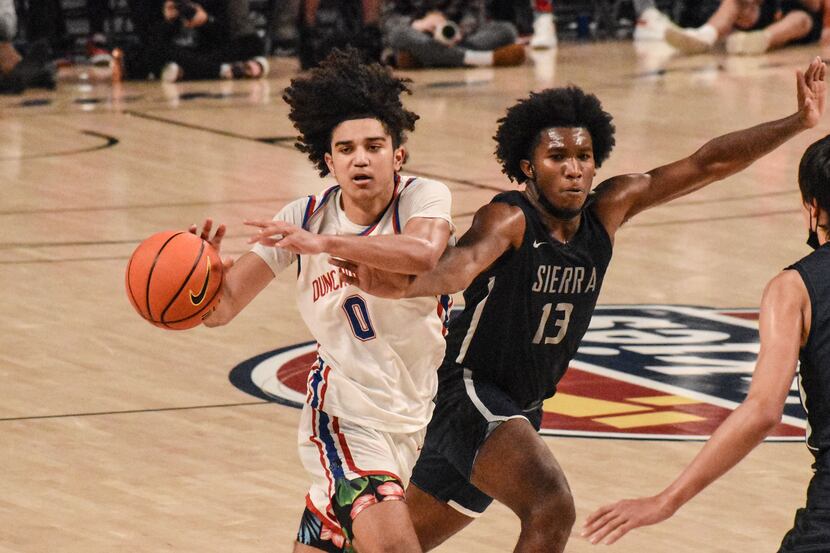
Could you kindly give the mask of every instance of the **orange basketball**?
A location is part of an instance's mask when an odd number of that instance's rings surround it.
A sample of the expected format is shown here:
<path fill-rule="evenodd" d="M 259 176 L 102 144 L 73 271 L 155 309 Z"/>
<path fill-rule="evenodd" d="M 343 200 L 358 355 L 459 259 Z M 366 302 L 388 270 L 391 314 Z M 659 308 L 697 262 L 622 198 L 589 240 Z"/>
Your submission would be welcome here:
<path fill-rule="evenodd" d="M 128 264 L 126 274 L 126 287 L 128 298 L 138 313 L 146 320 L 159 327 L 177 330 L 192 328 L 202 323 L 202 319 L 219 300 L 223 273 L 223 267 L 218 253 L 208 242 L 189 232 L 181 231 L 165 231 L 153 235 L 142 242 L 133 253 Z"/>

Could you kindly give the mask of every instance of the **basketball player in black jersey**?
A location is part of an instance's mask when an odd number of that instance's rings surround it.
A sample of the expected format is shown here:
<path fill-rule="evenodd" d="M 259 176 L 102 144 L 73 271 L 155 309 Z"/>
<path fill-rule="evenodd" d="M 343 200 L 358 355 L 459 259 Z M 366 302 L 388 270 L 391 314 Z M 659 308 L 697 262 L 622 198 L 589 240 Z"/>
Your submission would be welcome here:
<path fill-rule="evenodd" d="M 760 309 L 760 352 L 747 398 L 720 426 L 697 456 L 671 485 L 655 496 L 623 501 L 600 508 L 587 519 L 583 532 L 593 543 L 612 543 L 632 529 L 666 520 L 689 500 L 745 457 L 779 423 L 798 362 L 802 396 L 808 419 L 807 446 L 815 458 L 814 475 L 807 491 L 807 507 L 797 511 L 794 527 L 784 537 L 779 552 L 824 552 L 830 550 L 830 248 L 827 244 L 830 237 L 830 136 L 826 136 L 808 148 L 801 160 L 798 177 L 809 234 L 808 243 L 815 251 L 781 272 L 769 282 L 764 292 Z"/>
<path fill-rule="evenodd" d="M 818 58 L 797 79 L 798 109 L 793 115 L 713 139 L 691 156 L 645 173 L 616 176 L 591 189 L 596 170 L 608 156 L 614 144 L 614 127 L 596 97 L 574 87 L 550 89 L 533 94 L 508 109 L 496 134 L 497 155 L 508 178 L 526 184 L 525 190 L 501 193 L 476 213 L 471 227 L 454 248 L 448 248 L 433 271 L 414 277 L 387 274 L 348 262 L 331 260 L 342 269 L 344 280 L 374 294 L 391 297 L 433 295 L 466 289 L 464 313 L 451 321 L 433 417 L 407 493 L 407 501 L 422 547 L 430 550 L 471 522 L 496 498 L 521 517 L 521 532 L 515 552 L 562 552 L 576 516 L 567 480 L 547 444 L 537 435 L 544 400 L 552 396 L 588 327 L 611 255 L 614 236 L 622 224 L 636 214 L 738 172 L 800 132 L 816 125 L 824 111 L 824 66 Z"/>

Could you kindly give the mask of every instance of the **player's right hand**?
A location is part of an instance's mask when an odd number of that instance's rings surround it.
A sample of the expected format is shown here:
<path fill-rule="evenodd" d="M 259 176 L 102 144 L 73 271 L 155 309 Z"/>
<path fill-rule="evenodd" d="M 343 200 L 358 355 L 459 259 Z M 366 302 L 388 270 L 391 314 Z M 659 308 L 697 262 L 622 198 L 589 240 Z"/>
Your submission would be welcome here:
<path fill-rule="evenodd" d="M 615 503 L 601 507 L 589 516 L 584 523 L 581 535 L 593 544 L 602 543 L 609 545 L 614 543 L 631 530 L 643 526 L 655 524 L 667 519 L 674 514 L 675 510 L 663 496 L 658 496 L 619 501 Z"/>
<path fill-rule="evenodd" d="M 389 272 L 338 258 L 330 257 L 329 264 L 338 267 L 340 279 L 342 283 L 353 285 L 370 294 L 378 297 L 396 299 L 403 298 L 414 276 Z"/>
<path fill-rule="evenodd" d="M 211 238 L 211 232 L 213 225 L 213 221 L 210 217 L 203 222 L 201 233 L 199 233 L 197 225 L 194 224 L 189 227 L 189 232 L 195 235 L 199 235 L 202 239 L 206 241 L 221 255 L 221 244 L 226 232 L 226 227 L 223 223 L 219 225 Z M 233 266 L 234 262 L 233 258 L 228 257 L 221 259 L 225 272 Z"/>

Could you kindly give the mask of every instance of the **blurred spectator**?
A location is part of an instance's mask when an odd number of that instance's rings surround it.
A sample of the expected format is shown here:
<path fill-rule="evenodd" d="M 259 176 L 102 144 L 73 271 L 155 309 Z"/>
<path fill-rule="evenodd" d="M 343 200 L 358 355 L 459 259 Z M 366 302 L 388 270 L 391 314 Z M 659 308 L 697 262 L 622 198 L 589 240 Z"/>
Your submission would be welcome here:
<path fill-rule="evenodd" d="M 681 52 L 688 54 L 708 53 L 720 40 L 726 39 L 726 52 L 737 55 L 756 55 L 787 44 L 803 44 L 817 42 L 822 35 L 824 9 L 823 0 L 781 0 L 780 7 L 778 0 L 722 0 L 716 12 L 701 27 L 684 29 L 670 26 L 666 32 L 666 41 Z"/>
<path fill-rule="evenodd" d="M 306 69 L 315 66 L 326 57 L 332 49 L 352 46 L 360 50 L 368 61 L 380 61 L 383 47 L 379 24 L 382 0 L 304 0 L 301 11 L 300 37 L 298 51 L 301 68 Z"/>
<path fill-rule="evenodd" d="M 519 37 L 529 37 L 533 34 L 534 12 L 533 7 L 535 0 L 487 0 L 487 15 L 495 20 L 511 21 L 517 29 Z"/>
<path fill-rule="evenodd" d="M 49 62 L 49 48 L 43 41 L 31 45 L 26 57 L 22 57 L 12 44 L 12 40 L 17 33 L 17 16 L 13 0 L 0 0 L 0 94 L 20 94 L 28 87 L 41 87 L 51 89 L 55 89 L 55 70 Z"/>
<path fill-rule="evenodd" d="M 273 4 L 273 10 L 271 16 L 272 26 L 271 33 L 274 38 L 274 43 L 273 47 L 277 52 L 295 53 L 299 37 L 298 32 L 298 23 L 301 5 L 301 0 L 276 0 Z"/>
<path fill-rule="evenodd" d="M 386 40 L 395 52 L 398 68 L 431 67 L 500 66 L 520 65 L 525 59 L 524 47 L 516 43 L 517 31 L 512 23 L 505 21 L 492 21 L 485 17 L 484 0 L 388 0 L 385 5 L 383 29 Z"/>
<path fill-rule="evenodd" d="M 269 65 L 263 54 L 265 45 L 256 32 L 249 16 L 248 0 L 202 0 L 198 2 L 187 0 L 131 0 L 131 15 L 140 41 L 136 47 L 124 49 L 124 75 L 130 79 L 144 79 L 152 75 L 168 82 L 202 79 L 260 78 L 268 75 Z"/>

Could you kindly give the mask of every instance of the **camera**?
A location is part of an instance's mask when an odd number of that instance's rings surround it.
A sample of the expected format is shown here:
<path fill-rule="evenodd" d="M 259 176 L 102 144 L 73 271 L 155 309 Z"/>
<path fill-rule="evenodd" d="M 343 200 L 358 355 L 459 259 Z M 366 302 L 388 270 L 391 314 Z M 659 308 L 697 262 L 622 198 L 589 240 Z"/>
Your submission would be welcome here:
<path fill-rule="evenodd" d="M 460 27 L 454 21 L 447 20 L 443 25 L 436 27 L 433 36 L 434 39 L 439 42 L 446 45 L 454 45 L 457 41 L 461 33 Z"/>
<path fill-rule="evenodd" d="M 187 0 L 174 0 L 175 6 L 179 13 L 181 19 L 185 21 L 190 21 L 197 15 L 197 10 L 193 3 Z"/>

